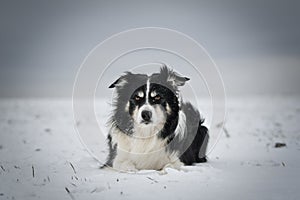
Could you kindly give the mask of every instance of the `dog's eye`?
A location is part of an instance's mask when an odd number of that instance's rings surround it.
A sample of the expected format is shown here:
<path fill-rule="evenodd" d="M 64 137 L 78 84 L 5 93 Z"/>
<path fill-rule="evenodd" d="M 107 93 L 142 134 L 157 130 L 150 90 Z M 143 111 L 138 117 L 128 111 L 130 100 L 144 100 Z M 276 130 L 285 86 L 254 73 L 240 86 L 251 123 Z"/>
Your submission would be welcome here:
<path fill-rule="evenodd" d="M 135 96 L 135 100 L 138 101 L 141 99 L 139 96 Z"/>
<path fill-rule="evenodd" d="M 156 100 L 160 100 L 162 98 L 158 95 L 157 95 L 153 98 Z"/>

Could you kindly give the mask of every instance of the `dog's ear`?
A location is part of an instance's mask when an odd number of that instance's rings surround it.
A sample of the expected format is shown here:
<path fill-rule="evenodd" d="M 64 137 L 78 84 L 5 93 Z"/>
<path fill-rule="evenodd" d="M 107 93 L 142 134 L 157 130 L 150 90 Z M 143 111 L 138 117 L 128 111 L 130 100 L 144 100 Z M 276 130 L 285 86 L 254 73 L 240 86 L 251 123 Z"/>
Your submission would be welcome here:
<path fill-rule="evenodd" d="M 118 79 L 109 86 L 109 88 L 121 87 L 125 85 L 127 82 L 125 78 L 123 77 L 121 77 Z"/>
<path fill-rule="evenodd" d="M 161 68 L 160 73 L 162 77 L 163 78 L 164 78 L 166 82 L 176 87 L 181 86 L 183 86 L 184 85 L 186 81 L 190 80 L 189 78 L 181 76 L 172 70 L 170 69 L 165 65 L 162 67 Z"/>
<path fill-rule="evenodd" d="M 120 80 L 120 78 L 118 79 L 109 86 L 109 88 L 115 88 L 118 83 Z"/>
<path fill-rule="evenodd" d="M 128 79 L 132 74 L 133 73 L 127 72 L 126 71 L 125 75 L 124 75 L 119 78 L 108 87 L 110 88 L 121 87 L 125 85 L 125 84 L 129 82 L 127 81 Z"/>

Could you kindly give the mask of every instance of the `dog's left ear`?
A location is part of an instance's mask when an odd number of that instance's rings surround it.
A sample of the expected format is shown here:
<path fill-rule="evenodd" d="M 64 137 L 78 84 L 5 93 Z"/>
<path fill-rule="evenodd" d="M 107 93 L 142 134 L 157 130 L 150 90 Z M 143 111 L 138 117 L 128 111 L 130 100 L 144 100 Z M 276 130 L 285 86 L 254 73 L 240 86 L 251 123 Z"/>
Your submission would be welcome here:
<path fill-rule="evenodd" d="M 176 87 L 181 86 L 183 86 L 184 85 L 186 81 L 190 80 L 190 78 L 185 77 L 181 76 L 172 70 L 167 67 L 168 66 L 163 66 L 161 69 L 161 76 L 162 74 L 164 78 L 165 77 L 167 82 Z"/>
<path fill-rule="evenodd" d="M 179 76 L 177 73 L 173 72 L 175 73 L 171 76 L 169 76 L 167 81 L 172 83 L 174 85 L 178 87 L 178 86 L 182 86 L 184 85 L 186 81 L 190 80 L 190 78 Z"/>

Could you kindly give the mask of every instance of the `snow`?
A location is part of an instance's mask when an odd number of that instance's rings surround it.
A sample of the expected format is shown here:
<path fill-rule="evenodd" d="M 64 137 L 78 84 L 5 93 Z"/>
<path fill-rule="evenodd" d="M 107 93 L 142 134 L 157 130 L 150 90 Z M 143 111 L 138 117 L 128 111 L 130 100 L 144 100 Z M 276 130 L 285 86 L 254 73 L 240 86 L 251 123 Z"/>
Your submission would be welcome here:
<path fill-rule="evenodd" d="M 299 173 L 300 165 L 299 155 L 300 151 L 300 97 L 296 96 L 290 97 L 253 96 L 251 97 L 232 97 L 228 99 L 226 124 L 224 130 L 228 134 L 223 134 L 218 143 L 209 156 L 209 162 L 194 166 L 186 167 L 181 171 L 167 168 L 167 174 L 163 175 L 155 171 L 141 171 L 136 174 L 121 173 L 111 170 L 99 170 L 99 163 L 93 159 L 80 142 L 75 132 L 73 123 L 72 102 L 66 99 L 0 99 L 0 108 L 0 199 L 218 199 L 300 199 L 300 177 Z M 107 154 L 104 141 L 98 141 L 102 149 L 99 155 L 103 160 Z M 278 149 L 274 147 L 277 142 L 284 143 L 287 145 Z"/>

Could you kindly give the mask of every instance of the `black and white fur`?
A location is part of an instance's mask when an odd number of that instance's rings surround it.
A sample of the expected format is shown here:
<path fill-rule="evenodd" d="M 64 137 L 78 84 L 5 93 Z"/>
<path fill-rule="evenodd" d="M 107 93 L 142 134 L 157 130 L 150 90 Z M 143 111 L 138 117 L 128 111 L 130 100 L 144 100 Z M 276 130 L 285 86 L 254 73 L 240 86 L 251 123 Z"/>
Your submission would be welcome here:
<path fill-rule="evenodd" d="M 166 167 L 172 167 L 178 169 L 183 165 L 192 165 L 193 163 L 206 162 L 206 149 L 208 141 L 208 131 L 206 127 L 202 125 L 203 121 L 200 116 L 199 112 L 189 103 L 183 103 L 179 95 L 178 87 L 182 86 L 190 79 L 179 75 L 165 66 L 163 66 L 159 73 L 155 73 L 150 76 L 142 74 L 134 74 L 130 72 L 126 73 L 108 87 L 116 89 L 116 96 L 114 104 L 114 111 L 111 120 L 109 121 L 110 131 L 107 138 L 109 149 L 109 154 L 105 166 L 109 166 L 119 170 L 128 171 L 134 171 L 144 169 L 162 170 Z"/>

